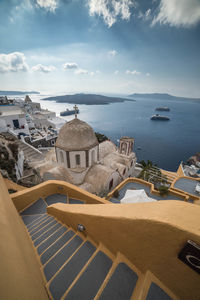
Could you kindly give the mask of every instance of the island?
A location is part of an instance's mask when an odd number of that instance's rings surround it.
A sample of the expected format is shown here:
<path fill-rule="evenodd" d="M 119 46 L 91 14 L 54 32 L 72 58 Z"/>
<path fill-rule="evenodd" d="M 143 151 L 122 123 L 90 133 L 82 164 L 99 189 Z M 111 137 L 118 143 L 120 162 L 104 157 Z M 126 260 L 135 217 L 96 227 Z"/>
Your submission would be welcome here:
<path fill-rule="evenodd" d="M 132 93 L 134 94 L 130 94 L 129 97 L 142 98 L 151 99 L 168 100 L 188 100 L 199 101 L 200 99 L 200 98 L 195 98 L 179 97 L 175 96 L 165 93 L 143 93 L 145 94 L 141 93 Z"/>
<path fill-rule="evenodd" d="M 82 94 L 66 95 L 60 96 L 56 96 L 44 98 L 41 100 L 46 100 L 55 101 L 59 103 L 67 103 L 76 104 L 95 105 L 106 105 L 106 104 L 122 102 L 127 101 L 136 101 L 133 99 L 122 98 L 116 97 L 110 97 L 101 95 L 91 94 L 84 94 L 80 93 Z"/>
<path fill-rule="evenodd" d="M 40 92 L 34 91 L 6 91 L 0 90 L 0 95 L 4 96 L 13 95 L 11 96 L 16 95 L 21 95 L 36 94 L 40 94 Z"/>

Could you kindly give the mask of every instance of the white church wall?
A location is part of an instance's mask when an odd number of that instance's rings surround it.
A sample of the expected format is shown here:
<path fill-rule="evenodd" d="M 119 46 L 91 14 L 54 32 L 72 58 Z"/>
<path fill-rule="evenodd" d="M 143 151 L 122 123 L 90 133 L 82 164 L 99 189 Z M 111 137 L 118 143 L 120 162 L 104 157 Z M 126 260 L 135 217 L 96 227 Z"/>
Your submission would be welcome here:
<path fill-rule="evenodd" d="M 82 184 L 84 181 L 86 175 L 88 171 L 88 167 L 86 170 L 80 172 L 76 172 L 70 169 L 68 169 L 69 174 L 70 174 L 73 179 L 73 184 L 78 185 Z"/>
<path fill-rule="evenodd" d="M 79 167 L 80 168 L 86 168 L 86 156 L 85 151 L 72 151 L 69 153 L 70 161 L 70 166 L 72 169 L 75 168 Z M 76 155 L 80 155 L 80 163 L 79 166 L 76 162 Z"/>
<path fill-rule="evenodd" d="M 66 152 L 63 150 L 59 148 L 56 148 L 57 159 L 59 164 L 63 166 L 67 167 L 67 163 Z"/>
<path fill-rule="evenodd" d="M 98 161 L 98 146 L 97 146 L 93 147 L 93 148 L 89 150 L 89 166 L 90 166 Z"/>
<path fill-rule="evenodd" d="M 119 184 L 121 180 L 120 181 L 120 176 L 118 172 L 113 172 L 108 178 L 106 182 L 105 183 L 105 190 L 111 191 L 112 190 Z M 112 185 L 112 187 L 110 187 L 111 180 L 113 182 Z"/>

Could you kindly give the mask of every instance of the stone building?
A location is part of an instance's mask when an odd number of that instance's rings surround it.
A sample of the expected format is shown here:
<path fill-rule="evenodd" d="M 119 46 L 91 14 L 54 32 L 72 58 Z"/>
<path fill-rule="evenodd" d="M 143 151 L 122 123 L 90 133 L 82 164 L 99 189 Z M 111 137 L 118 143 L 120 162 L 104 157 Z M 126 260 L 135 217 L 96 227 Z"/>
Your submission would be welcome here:
<path fill-rule="evenodd" d="M 112 141 L 105 141 L 99 144 L 92 127 L 85 122 L 78 119 L 75 114 L 75 119 L 64 124 L 60 130 L 55 146 L 55 147 L 48 156 L 47 161 L 43 163 L 43 165 L 39 166 L 41 176 L 46 180 L 51 179 L 57 179 L 67 181 L 93 193 L 99 193 L 103 191 L 107 192 L 111 190 L 123 180 L 128 177 L 133 176 L 136 162 L 136 157 L 133 151 L 133 139 L 128 137 L 124 137 L 120 139 L 120 144 L 119 149 Z"/>

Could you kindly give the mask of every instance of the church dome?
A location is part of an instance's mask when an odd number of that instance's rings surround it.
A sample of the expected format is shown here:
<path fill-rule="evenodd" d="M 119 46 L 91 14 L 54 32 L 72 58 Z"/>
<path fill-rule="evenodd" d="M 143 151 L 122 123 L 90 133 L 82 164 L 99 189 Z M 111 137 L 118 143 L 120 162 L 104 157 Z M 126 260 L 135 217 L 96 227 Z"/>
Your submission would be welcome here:
<path fill-rule="evenodd" d="M 98 141 L 94 132 L 91 126 L 90 126 L 85 122 L 76 118 L 64 124 L 60 130 L 59 133 L 56 143 L 56 147 L 60 148 L 66 151 L 75 151 L 86 150 L 90 149 L 95 146 L 98 145 Z"/>

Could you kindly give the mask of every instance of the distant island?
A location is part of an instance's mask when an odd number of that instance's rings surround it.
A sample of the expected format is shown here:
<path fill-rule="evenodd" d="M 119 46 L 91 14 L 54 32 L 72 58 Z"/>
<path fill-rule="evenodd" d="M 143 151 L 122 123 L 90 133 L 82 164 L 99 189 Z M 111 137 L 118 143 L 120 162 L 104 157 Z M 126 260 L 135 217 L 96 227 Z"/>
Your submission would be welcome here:
<path fill-rule="evenodd" d="M 57 96 L 44 98 L 41 100 L 50 100 L 55 101 L 59 103 L 67 103 L 76 104 L 95 105 L 103 105 L 113 103 L 115 103 L 127 101 L 134 101 L 136 100 L 125 99 L 127 98 L 111 97 L 93 94 L 75 94 L 73 95 L 69 95 Z"/>
<path fill-rule="evenodd" d="M 163 93 L 151 93 L 145 94 L 139 93 L 135 93 L 130 95 L 129 96 L 129 97 L 133 97 L 142 98 L 150 99 L 171 100 L 193 100 L 197 101 L 200 100 L 200 98 L 193 98 L 181 97 L 177 97 L 169 94 Z"/>
<path fill-rule="evenodd" d="M 19 95 L 34 94 L 40 94 L 40 92 L 34 91 L 4 91 L 0 90 L 0 95 L 6 96 L 11 95 Z"/>

